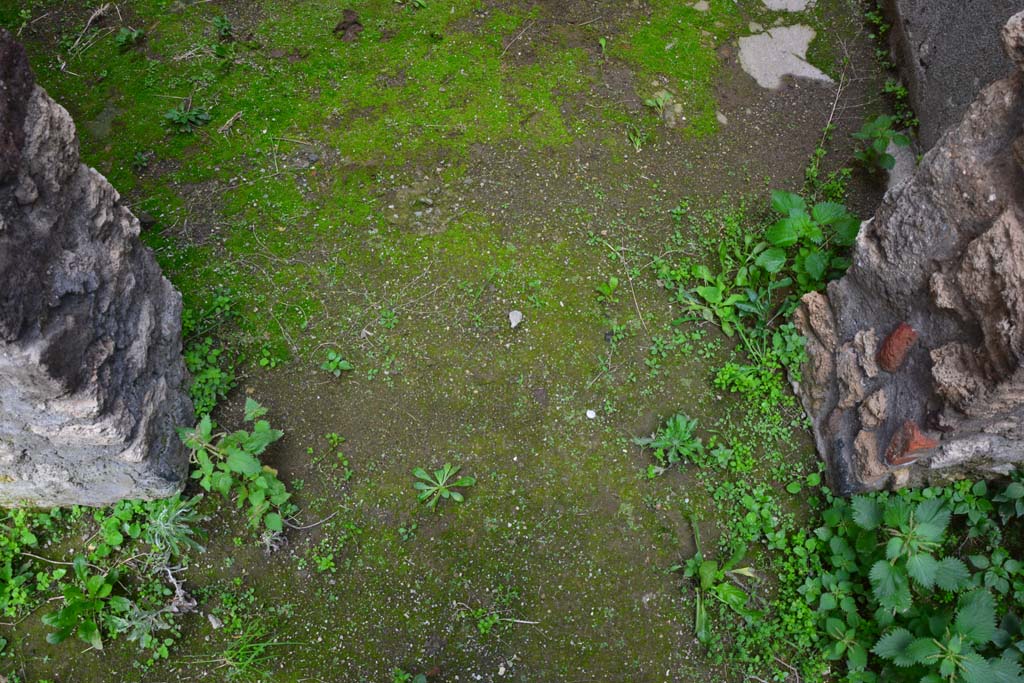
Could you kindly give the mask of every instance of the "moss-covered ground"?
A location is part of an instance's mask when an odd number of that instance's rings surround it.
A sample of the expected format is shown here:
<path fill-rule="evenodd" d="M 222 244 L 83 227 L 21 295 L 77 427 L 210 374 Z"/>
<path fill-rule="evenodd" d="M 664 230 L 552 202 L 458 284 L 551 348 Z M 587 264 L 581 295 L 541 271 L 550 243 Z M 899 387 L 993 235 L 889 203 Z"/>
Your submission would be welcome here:
<path fill-rule="evenodd" d="M 818 468 L 796 408 L 781 403 L 764 413 L 711 384 L 715 370 L 740 352 L 715 326 L 686 321 L 654 275 L 654 260 L 712 259 L 724 234 L 754 229 L 771 188 L 798 189 L 827 122 L 837 125 L 832 165 L 848 160 L 848 135 L 877 105 L 878 82 L 857 2 L 826 0 L 799 16 L 768 11 L 759 0 L 710 0 L 705 11 L 679 0 L 428 0 L 423 7 L 410 0 L 119 1 L 85 28 L 98 3 L 0 0 L 0 21 L 20 30 L 40 82 L 78 122 L 83 159 L 103 172 L 146 221 L 144 236 L 192 311 L 223 295 L 234 314 L 208 333 L 237 366 L 238 384 L 214 415 L 222 425 L 239 425 L 244 396 L 257 397 L 286 436 L 265 456 L 294 491 L 301 511 L 275 552 L 263 548 L 239 511 L 207 501 L 206 544 L 182 576 L 202 599 L 196 612 L 180 617 L 181 633 L 168 659 L 141 667 L 136 646 L 122 640 L 97 653 L 77 641 L 48 646 L 37 614 L 2 633 L 9 642 L 0 670 L 23 681 L 225 681 L 233 670 L 221 656 L 231 640 L 204 615 L 261 624 L 262 639 L 275 641 L 265 681 L 390 682 L 396 667 L 441 681 L 740 681 L 743 669 L 694 639 L 692 589 L 672 568 L 694 554 L 691 516 L 701 519 L 706 546 L 744 514 L 742 496 L 754 491 L 797 529 L 803 501 L 783 489 Z M 805 22 L 820 31 L 811 58 L 846 87 L 798 82 L 763 92 L 738 66 L 736 39 L 775 22 Z M 703 437 L 734 445 L 738 462 L 710 473 L 682 467 L 648 479 L 651 454 L 632 443 L 678 411 L 698 419 Z M 478 481 L 463 502 L 431 511 L 417 503 L 411 470 L 457 463 Z M 176 132 L 164 116 L 175 107 L 208 112 L 210 121 L 190 132 Z M 671 129 L 644 99 L 670 92 L 682 114 Z M 364 28 L 349 42 L 334 30 L 350 7 Z M 338 378 L 319 368 L 331 350 L 355 367 Z M 145 40 L 122 47 L 114 40 L 120 27 L 143 29 Z M 621 283 L 609 301 L 595 288 L 613 276 Z M 849 200 L 862 211 L 875 199 L 870 191 Z M 506 619 L 486 629 L 475 609 Z M 789 675 L 773 663 L 762 676 Z M 771 566 L 754 550 L 754 567 Z"/>

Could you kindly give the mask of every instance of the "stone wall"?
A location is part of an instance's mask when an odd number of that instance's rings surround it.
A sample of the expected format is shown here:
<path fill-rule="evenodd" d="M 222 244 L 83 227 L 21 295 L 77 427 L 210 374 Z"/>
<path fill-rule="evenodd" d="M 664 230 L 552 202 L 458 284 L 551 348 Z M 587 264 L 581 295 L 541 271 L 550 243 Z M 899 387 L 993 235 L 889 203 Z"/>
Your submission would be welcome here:
<path fill-rule="evenodd" d="M 1022 9 L 1021 0 L 885 0 L 886 13 L 892 24 L 890 35 L 892 48 L 902 77 L 909 87 L 911 104 L 920 120 L 919 137 L 924 149 L 930 148 L 949 127 L 956 124 L 983 87 L 1010 74 L 1013 68 L 999 47 L 998 33 L 1009 17 Z"/>
<path fill-rule="evenodd" d="M 181 357 L 180 296 L 163 276 L 152 254 L 139 240 L 139 224 L 104 177 L 79 162 L 78 143 L 70 115 L 36 85 L 24 51 L 6 31 L 0 30 L 0 505 L 102 505 L 127 497 L 156 497 L 171 494 L 183 485 L 188 461 L 174 430 L 192 421 L 192 409 L 185 387 L 187 376 Z"/>
<path fill-rule="evenodd" d="M 861 229 L 848 274 L 828 286 L 827 293 L 806 295 L 795 317 L 799 328 L 808 338 L 809 361 L 799 393 L 813 424 L 818 449 L 828 463 L 834 486 L 844 492 L 1004 474 L 1024 459 L 1024 205 L 1024 12 L 1014 16 L 1002 31 L 1005 49 L 1015 67 L 1013 75 L 984 89 L 962 118 L 924 157 L 913 177 L 888 192 L 874 218 Z"/>

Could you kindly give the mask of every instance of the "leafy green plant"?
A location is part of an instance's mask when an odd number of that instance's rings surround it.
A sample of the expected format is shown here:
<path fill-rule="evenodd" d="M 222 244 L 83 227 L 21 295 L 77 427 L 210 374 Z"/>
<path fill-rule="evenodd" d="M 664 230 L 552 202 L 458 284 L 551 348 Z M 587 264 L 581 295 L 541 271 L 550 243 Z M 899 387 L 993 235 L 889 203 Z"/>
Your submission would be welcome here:
<path fill-rule="evenodd" d="M 640 152 L 651 140 L 651 136 L 650 132 L 642 128 L 637 123 L 628 122 L 625 129 L 627 138 L 636 152 Z"/>
<path fill-rule="evenodd" d="M 237 316 L 234 298 L 229 291 L 224 290 L 197 306 L 186 306 L 182 313 L 182 334 L 184 342 L 184 359 L 192 378 L 190 392 L 196 414 L 201 416 L 211 413 L 222 399 L 226 397 L 236 382 L 234 360 L 223 345 L 216 341 L 212 333 L 232 322 Z"/>
<path fill-rule="evenodd" d="M 892 127 L 896 120 L 895 116 L 887 115 L 881 115 L 864 123 L 860 131 L 853 133 L 853 137 L 865 143 L 863 148 L 855 152 L 855 156 L 868 170 L 891 170 L 895 164 L 895 158 L 887 151 L 890 143 L 902 147 L 910 144 L 909 138 L 905 135 L 896 131 Z"/>
<path fill-rule="evenodd" d="M 385 308 L 380 311 L 378 321 L 381 326 L 386 329 L 394 329 L 398 322 L 398 316 L 396 312 L 393 308 Z"/>
<path fill-rule="evenodd" d="M 127 612 L 131 603 L 126 597 L 111 595 L 119 575 L 115 569 L 105 573 L 90 573 L 85 557 L 77 555 L 72 563 L 75 582 L 70 582 L 65 585 L 62 592 L 64 606 L 58 611 L 43 616 L 43 623 L 55 630 L 47 635 L 47 642 L 56 645 L 74 634 L 97 650 L 103 650 L 101 629 L 112 615 Z"/>
<path fill-rule="evenodd" d="M 145 38 L 145 33 L 143 30 L 126 27 L 121 27 L 115 37 L 115 42 L 118 47 L 123 50 L 139 43 Z"/>
<path fill-rule="evenodd" d="M 651 437 L 644 437 L 634 438 L 634 443 L 644 448 L 652 449 L 655 457 L 662 468 L 666 468 L 677 463 L 692 462 L 704 454 L 704 445 L 702 440 L 696 436 L 697 421 L 681 413 L 670 417 Z"/>
<path fill-rule="evenodd" d="M 466 476 L 454 479 L 461 467 L 446 463 L 442 468 L 435 470 L 432 474 L 421 468 L 413 469 L 414 476 L 421 480 L 414 483 L 414 487 L 421 492 L 418 497 L 419 502 L 425 502 L 428 508 L 434 509 L 440 500 L 446 500 L 450 499 L 458 503 L 463 502 L 464 496 L 454 489 L 474 486 L 476 482 L 475 478 Z"/>
<path fill-rule="evenodd" d="M 998 547 L 988 556 L 976 554 L 970 560 L 979 571 L 973 575 L 963 560 L 951 553 L 950 532 L 953 509 L 945 496 L 915 500 L 907 493 L 889 496 L 856 496 L 848 504 L 837 499 L 823 515 L 826 524 L 815 533 L 830 548 L 825 571 L 820 578 L 808 579 L 804 588 L 809 600 L 817 600 L 821 628 L 832 640 L 827 656 L 846 662 L 849 680 L 867 683 L 876 681 L 946 683 L 1024 682 L 1019 655 L 1006 648 L 1012 641 L 1010 634 L 996 627 L 999 611 L 989 589 L 1009 589 L 1021 567 Z"/>
<path fill-rule="evenodd" d="M 919 120 L 914 114 L 909 102 L 909 92 L 906 86 L 901 82 L 890 77 L 883 86 L 882 91 L 892 98 L 896 114 L 895 119 L 895 123 L 901 127 L 907 129 L 917 128 L 919 124 Z"/>
<path fill-rule="evenodd" d="M 715 560 L 705 558 L 700 541 L 699 526 L 696 521 L 691 521 L 695 539 L 696 553 L 684 566 L 684 577 L 697 579 L 694 622 L 696 635 L 701 643 L 708 644 L 711 639 L 711 634 L 708 614 L 704 600 L 705 596 L 713 596 L 732 611 L 750 621 L 755 621 L 763 616 L 763 612 L 749 608 L 750 595 L 732 579 L 737 576 L 754 577 L 753 570 L 749 567 L 735 568 L 742 560 L 746 552 L 746 547 L 735 553 L 724 565 Z"/>
<path fill-rule="evenodd" d="M 192 450 L 192 462 L 197 466 L 192 476 L 204 490 L 217 492 L 225 497 L 236 496 L 238 508 L 249 504 L 250 525 L 254 528 L 264 527 L 275 532 L 282 532 L 284 517 L 294 512 L 295 506 L 289 502 L 291 495 L 277 476 L 277 471 L 261 463 L 259 457 L 267 447 L 284 436 L 282 431 L 271 428 L 269 422 L 260 419 L 267 411 L 254 399 L 246 398 L 244 421 L 253 423 L 252 431 L 240 430 L 230 433 L 213 434 L 213 425 L 208 415 L 203 417 L 194 429 L 179 429 L 180 437 L 185 445 Z"/>
<path fill-rule="evenodd" d="M 1024 517 L 1024 470 L 1017 469 L 1014 473 L 1011 481 L 1004 490 L 994 496 L 992 500 L 998 507 L 1000 516 L 1004 524 L 1011 519 Z"/>
<path fill-rule="evenodd" d="M 659 116 L 663 116 L 666 107 L 671 105 L 673 101 L 672 95 L 666 91 L 660 90 L 651 97 L 644 100 L 645 107 L 646 106 L 653 109 L 657 112 Z"/>
<path fill-rule="evenodd" d="M 756 264 L 769 273 L 777 273 L 788 267 L 794 272 L 794 278 L 802 292 L 820 288 L 829 278 L 842 274 L 849 265 L 849 260 L 832 252 L 831 247 L 847 247 L 853 244 L 861 222 L 841 205 L 833 202 L 819 202 L 810 207 L 800 195 L 782 191 L 772 191 L 772 208 L 783 216 L 766 230 L 765 235 L 768 247 L 758 253 Z"/>
<path fill-rule="evenodd" d="M 353 371 L 354 367 L 350 362 L 346 360 L 336 351 L 328 350 L 325 361 L 321 364 L 320 368 L 336 377 L 340 377 L 343 372 Z"/>
<path fill-rule="evenodd" d="M 34 554 L 45 542 L 59 540 L 58 525 L 64 517 L 73 518 L 77 517 L 73 511 L 52 510 L 48 512 L 21 509 L 0 510 L 0 614 L 9 617 L 13 617 L 35 606 L 41 598 L 41 593 L 49 589 L 52 584 L 61 580 L 68 571 L 62 567 L 48 571 L 36 570 L 28 554 Z"/>
<path fill-rule="evenodd" d="M 191 98 L 188 98 L 175 107 L 167 111 L 164 115 L 165 122 L 175 131 L 180 134 L 191 133 L 197 128 L 207 124 L 211 119 L 210 113 L 203 108 L 191 108 Z"/>
<path fill-rule="evenodd" d="M 230 363 L 225 363 L 225 349 L 217 346 L 212 336 L 187 342 L 184 354 L 185 363 L 192 377 L 190 391 L 196 415 L 208 415 L 236 384 L 234 369 Z"/>
<path fill-rule="evenodd" d="M 187 498 L 178 494 L 173 497 L 146 503 L 146 513 L 140 535 L 143 541 L 149 545 L 154 555 L 155 564 L 165 566 L 171 559 L 181 557 L 190 551 L 204 552 L 204 548 L 196 539 L 198 524 L 204 519 L 195 508 L 202 498 L 202 494 Z"/>
<path fill-rule="evenodd" d="M 260 367 L 268 369 L 274 369 L 284 360 L 279 356 L 276 353 L 269 343 L 264 343 L 260 349 L 260 356 L 258 360 L 258 363 Z"/>
<path fill-rule="evenodd" d="M 598 302 L 618 303 L 618 299 L 616 295 L 620 282 L 616 276 L 611 275 L 606 282 L 600 282 L 595 286 L 595 290 L 598 294 L 597 298 Z"/>
<path fill-rule="evenodd" d="M 395 668 L 392 673 L 393 683 L 427 683 L 427 679 L 425 675 L 421 673 L 414 676 L 400 668 Z"/>
<path fill-rule="evenodd" d="M 220 15 L 212 18 L 212 24 L 217 35 L 220 39 L 224 40 L 232 38 L 234 33 L 234 28 L 230 20 L 225 15 Z"/>

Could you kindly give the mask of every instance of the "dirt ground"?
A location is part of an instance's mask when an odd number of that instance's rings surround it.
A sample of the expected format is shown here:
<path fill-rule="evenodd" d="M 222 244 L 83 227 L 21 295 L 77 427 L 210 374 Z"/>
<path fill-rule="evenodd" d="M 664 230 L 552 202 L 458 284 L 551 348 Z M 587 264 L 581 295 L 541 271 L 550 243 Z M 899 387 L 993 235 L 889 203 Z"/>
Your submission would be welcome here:
<path fill-rule="evenodd" d="M 691 590 L 673 568 L 695 552 L 690 517 L 700 517 L 706 546 L 730 525 L 735 503 L 716 494 L 723 480 L 768 488 L 799 527 L 801 501 L 785 494 L 780 476 L 803 476 L 817 467 L 808 433 L 792 413 L 789 439 L 759 443 L 748 429 L 751 408 L 711 383 L 714 370 L 736 356 L 735 342 L 710 325 L 686 321 L 655 275 L 655 260 L 712 258 L 730 215 L 762 216 L 770 189 L 800 190 L 812 152 L 827 139 L 826 170 L 850 163 L 852 131 L 882 107 L 879 73 L 859 2 L 822 0 L 803 13 L 771 12 L 758 0 L 660 1 L 429 0 L 421 10 L 408 1 L 120 2 L 83 33 L 93 5 L 36 0 L 21 33 L 41 83 L 78 122 L 84 160 L 106 174 L 147 224 L 145 238 L 192 309 L 226 291 L 236 315 L 212 334 L 237 360 L 238 384 L 214 415 L 222 425 L 239 425 L 244 397 L 258 398 L 286 436 L 266 456 L 295 493 L 300 513 L 279 548 L 264 548 L 233 506 L 209 505 L 206 546 L 184 573 L 191 589 L 206 599 L 186 617 L 171 656 L 148 667 L 137 665 L 133 643 L 82 654 L 82 643 L 47 646 L 37 617 L 3 633 L 17 653 L 1 666 L 29 681 L 220 681 L 232 670 L 215 657 L 222 640 L 208 613 L 261 623 L 274 643 L 267 681 L 391 681 L 395 667 L 442 681 L 742 681 L 742 669 L 695 641 Z M 632 443 L 678 411 L 697 419 L 705 434 L 752 442 L 758 464 L 751 472 L 706 475 L 682 467 L 648 479 L 651 454 Z M 762 89 L 740 66 L 737 40 L 763 27 L 799 23 L 818 31 L 808 58 L 834 81 L 787 80 L 778 91 Z M 411 471 L 448 462 L 477 479 L 463 502 L 431 511 L 417 502 Z M 212 118 L 192 133 L 169 132 L 163 114 L 185 99 Z M 873 209 L 880 189 L 855 176 L 847 206 L 863 217 Z M 338 378 L 320 368 L 328 351 L 338 351 L 355 367 Z M 113 41 L 119 26 L 142 27 L 146 41 L 124 50 Z M 349 42 L 333 31 L 349 6 L 363 27 Z M 644 102 L 661 90 L 680 106 L 666 115 Z M 13 25 L 26 3 L 0 0 L 0 18 Z M 595 288 L 613 276 L 621 283 L 615 296 L 602 301 Z M 224 16 L 232 26 L 231 38 L 218 37 L 213 18 Z M 72 55 L 67 47 L 81 33 L 94 43 Z M 503 619 L 485 630 L 479 613 Z"/>

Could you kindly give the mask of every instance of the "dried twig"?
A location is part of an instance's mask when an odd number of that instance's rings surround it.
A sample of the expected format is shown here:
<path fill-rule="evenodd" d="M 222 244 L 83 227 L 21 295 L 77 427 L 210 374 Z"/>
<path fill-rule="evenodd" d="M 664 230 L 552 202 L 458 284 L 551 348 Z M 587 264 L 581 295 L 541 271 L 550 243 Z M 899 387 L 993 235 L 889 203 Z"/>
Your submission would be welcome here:
<path fill-rule="evenodd" d="M 306 530 L 323 524 L 330 520 L 339 514 L 338 510 L 329 516 L 317 522 L 307 525 L 301 526 L 293 524 L 288 520 L 284 520 L 284 523 L 289 527 L 296 530 Z"/>
<path fill-rule="evenodd" d="M 526 25 L 519 34 L 518 34 L 507 44 L 499 57 L 499 59 L 505 55 L 514 43 L 515 43 L 536 23 L 535 19 Z"/>
<path fill-rule="evenodd" d="M 69 54 L 76 54 L 76 50 L 94 21 L 107 13 L 111 7 L 111 3 L 105 3 L 94 10 L 77 38 L 68 51 Z"/>
<path fill-rule="evenodd" d="M 601 240 L 613 253 L 623 265 L 636 311 L 640 321 L 645 331 L 649 334 L 650 332 L 642 313 L 635 292 L 632 276 L 630 272 L 629 265 L 624 256 L 606 240 Z"/>
<path fill-rule="evenodd" d="M 243 113 L 242 111 L 238 111 L 221 126 L 218 130 L 219 133 L 226 136 L 230 131 L 235 122 L 241 118 Z"/>

